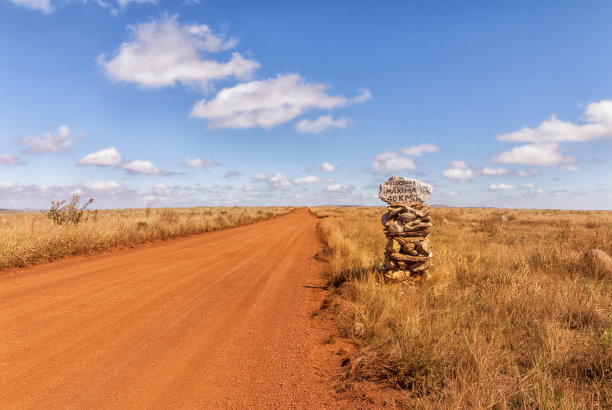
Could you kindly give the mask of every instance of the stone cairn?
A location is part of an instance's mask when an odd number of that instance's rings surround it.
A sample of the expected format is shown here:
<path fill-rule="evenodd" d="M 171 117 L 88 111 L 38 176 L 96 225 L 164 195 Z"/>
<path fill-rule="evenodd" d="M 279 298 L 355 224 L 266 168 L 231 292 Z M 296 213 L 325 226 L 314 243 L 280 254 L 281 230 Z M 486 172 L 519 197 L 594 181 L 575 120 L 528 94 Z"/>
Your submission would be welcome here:
<path fill-rule="evenodd" d="M 430 208 L 425 202 L 434 189 L 431 185 L 409 178 L 393 177 L 380 185 L 379 197 L 389 204 L 387 211 L 382 217 L 384 232 L 388 240 L 385 250 L 385 276 L 392 280 L 403 282 L 418 281 L 429 276 L 429 269 L 432 265 L 431 259 L 432 255 L 429 237 L 431 225 Z"/>

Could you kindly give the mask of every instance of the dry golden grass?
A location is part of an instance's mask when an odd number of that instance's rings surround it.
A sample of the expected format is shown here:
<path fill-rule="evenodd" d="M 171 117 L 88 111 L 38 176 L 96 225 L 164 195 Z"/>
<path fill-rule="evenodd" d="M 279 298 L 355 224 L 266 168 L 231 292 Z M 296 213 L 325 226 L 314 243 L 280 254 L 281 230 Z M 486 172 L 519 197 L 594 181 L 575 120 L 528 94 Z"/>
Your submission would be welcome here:
<path fill-rule="evenodd" d="M 328 247 L 332 288 L 347 280 L 338 291 L 348 297 L 352 321 L 364 324 L 365 334 L 351 335 L 351 323 L 347 327 L 347 336 L 363 348 L 350 364 L 347 373 L 352 378 L 388 382 L 407 393 L 403 405 L 414 408 L 611 408 L 612 402 L 612 276 L 589 268 L 583 262 L 584 251 L 597 248 L 612 255 L 612 212 L 463 209 L 432 209 L 433 224 L 432 239 L 435 265 L 432 279 L 419 286 L 391 285 L 380 279 L 385 241 L 380 221 L 384 208 L 314 208 L 312 212 L 321 217 L 319 229 Z"/>
<path fill-rule="evenodd" d="M 197 207 L 193 208 L 135 209 L 86 211 L 84 218 L 78 225 L 71 224 L 57 225 L 40 212 L 0 212 L 0 270 L 9 268 L 22 267 L 37 263 L 50 261 L 72 255 L 91 254 L 117 246 L 130 246 L 159 239 L 166 239 L 239 226 L 267 219 L 287 213 L 296 208 L 286 207 L 270 207 L 252 208 L 248 207 L 216 208 Z"/>

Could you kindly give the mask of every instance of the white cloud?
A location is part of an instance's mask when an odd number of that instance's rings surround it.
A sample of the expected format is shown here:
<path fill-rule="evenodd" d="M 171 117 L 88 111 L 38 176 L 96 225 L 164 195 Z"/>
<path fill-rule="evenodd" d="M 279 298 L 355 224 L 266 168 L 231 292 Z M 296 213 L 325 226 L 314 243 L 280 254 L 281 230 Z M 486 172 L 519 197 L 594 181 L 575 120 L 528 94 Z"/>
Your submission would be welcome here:
<path fill-rule="evenodd" d="M 535 188 L 535 185 L 533 183 L 525 183 L 520 186 L 523 188 L 531 189 Z"/>
<path fill-rule="evenodd" d="M 287 187 L 292 185 L 292 183 L 286 175 L 278 173 L 269 177 L 268 180 L 270 182 L 272 186 L 277 187 Z"/>
<path fill-rule="evenodd" d="M 77 161 L 77 165 L 87 165 L 104 166 L 117 165 L 121 164 L 122 160 L 121 156 L 115 147 L 109 147 L 109 148 L 89 154 L 82 158 Z"/>
<path fill-rule="evenodd" d="M 245 192 L 249 192 L 254 190 L 254 188 L 250 186 L 245 186 L 241 184 L 237 184 L 232 186 L 231 185 L 231 189 L 244 191 Z"/>
<path fill-rule="evenodd" d="M 158 1 L 156 0 L 117 0 L 118 4 L 122 7 L 124 7 L 128 5 L 130 3 L 136 3 L 140 4 L 145 3 L 155 3 Z"/>
<path fill-rule="evenodd" d="M 585 124 L 577 124 L 560 120 L 554 115 L 548 120 L 543 122 L 535 128 L 525 127 L 520 130 L 498 136 L 498 140 L 507 141 L 529 142 L 529 144 L 515 147 L 491 159 L 494 161 L 507 164 L 517 164 L 541 166 L 553 166 L 574 171 L 580 168 L 572 163 L 576 162 L 575 158 L 563 155 L 559 149 L 559 142 L 585 142 L 603 138 L 612 138 L 612 100 L 602 100 L 588 105 L 585 114 Z M 516 175 L 525 176 L 531 175 L 526 171 L 519 171 Z"/>
<path fill-rule="evenodd" d="M 242 175 L 242 172 L 235 170 L 229 170 L 231 171 L 227 171 L 223 177 L 227 179 L 235 177 Z"/>
<path fill-rule="evenodd" d="M 501 135 L 497 138 L 502 141 L 515 141 L 537 143 L 552 143 L 568 141 L 581 142 L 602 138 L 612 138 L 612 100 L 604 100 L 594 103 L 590 103 L 587 107 L 585 115 L 587 124 L 579 125 L 569 122 L 562 121 L 553 116 L 547 121 L 542 122 L 538 127 L 534 128 L 525 127 L 518 131 Z"/>
<path fill-rule="evenodd" d="M 15 182 L 4 181 L 0 181 L 0 190 L 6 191 L 19 189 L 19 185 Z"/>
<path fill-rule="evenodd" d="M 150 161 L 135 160 L 128 163 L 122 165 L 121 168 L 131 173 L 136 174 L 168 174 L 168 172 L 161 169 L 157 167 Z"/>
<path fill-rule="evenodd" d="M 278 173 L 270 175 L 263 173 L 259 173 L 251 175 L 251 181 L 256 182 L 266 182 L 272 187 L 289 187 L 294 185 L 293 181 L 285 174 Z"/>
<path fill-rule="evenodd" d="M 485 167 L 481 170 L 482 175 L 488 176 L 495 175 L 507 175 L 508 173 L 507 169 L 501 168 L 494 169 L 492 168 Z"/>
<path fill-rule="evenodd" d="M 159 184 L 148 190 L 139 190 L 125 186 L 114 181 L 88 181 L 66 186 L 46 185 L 22 185 L 16 182 L 0 182 L 0 208 L 11 208 L 15 209 L 28 208 L 48 209 L 51 200 L 70 198 L 74 194 L 80 194 L 84 198 L 95 197 L 94 207 L 105 208 L 127 207 L 132 208 L 146 206 L 147 202 L 155 201 L 156 205 L 175 206 L 196 206 L 204 201 L 212 201 L 216 199 L 223 199 L 224 191 L 215 186 L 210 189 L 198 185 L 188 186 L 170 186 Z"/>
<path fill-rule="evenodd" d="M 367 89 L 360 89 L 361 94 L 360 94 L 356 97 L 353 99 L 355 103 L 362 103 L 370 99 L 371 98 L 371 94 L 369 90 Z"/>
<path fill-rule="evenodd" d="M 206 192 L 208 189 L 205 187 L 204 187 L 198 183 L 199 184 L 195 184 L 185 187 L 185 189 L 189 191 L 202 192 Z"/>
<path fill-rule="evenodd" d="M 9 0 L 14 4 L 18 6 L 24 7 L 32 10 L 36 10 L 41 11 L 46 14 L 51 13 L 53 10 L 51 3 L 51 0 Z"/>
<path fill-rule="evenodd" d="M 400 172 L 417 168 L 416 162 L 412 158 L 400 156 L 395 152 L 391 151 L 377 155 L 375 158 L 372 165 L 374 172 L 379 173 L 385 173 Z"/>
<path fill-rule="evenodd" d="M 501 183 L 499 184 L 493 184 L 489 185 L 488 189 L 492 191 L 507 190 L 513 190 L 518 188 L 514 185 L 513 185 Z"/>
<path fill-rule="evenodd" d="M 452 161 L 447 169 L 443 173 L 444 178 L 457 180 L 461 182 L 467 182 L 473 179 L 479 175 L 470 168 L 468 164 L 464 161 Z"/>
<path fill-rule="evenodd" d="M 449 179 L 453 179 L 458 180 L 461 182 L 466 182 L 476 177 L 474 171 L 469 169 L 465 170 L 454 168 L 448 168 L 443 173 L 443 177 Z"/>
<path fill-rule="evenodd" d="M 87 181 L 79 185 L 85 188 L 94 191 L 102 191 L 115 190 L 120 188 L 120 183 L 113 181 Z"/>
<path fill-rule="evenodd" d="M 134 40 L 122 44 L 115 56 L 109 59 L 104 55 L 98 56 L 98 61 L 106 70 L 111 77 L 116 80 L 136 83 L 146 87 L 157 88 L 179 84 L 196 85 L 206 89 L 211 81 L 232 77 L 247 79 L 251 76 L 252 71 L 259 66 L 257 62 L 245 59 L 238 53 L 233 53 L 231 60 L 224 63 L 204 58 L 201 54 L 221 51 L 233 48 L 237 43 L 234 39 L 226 40 L 214 33 L 208 26 L 191 24 L 180 25 L 175 16 L 159 21 L 140 24 L 132 27 L 134 34 Z"/>
<path fill-rule="evenodd" d="M 19 157 L 14 155 L 8 154 L 0 154 L 0 165 L 9 165 L 22 164 L 23 160 Z"/>
<path fill-rule="evenodd" d="M 528 171 L 524 170 L 520 170 L 516 172 L 516 175 L 522 177 L 531 176 L 535 175 L 539 173 L 539 170 L 535 168 Z"/>
<path fill-rule="evenodd" d="M 450 168 L 464 169 L 468 169 L 469 167 L 469 166 L 465 161 L 459 160 L 454 160 L 456 161 L 452 161 L 449 165 Z"/>
<path fill-rule="evenodd" d="M 542 166 L 561 166 L 575 161 L 575 159 L 569 156 L 563 156 L 559 150 L 559 145 L 556 143 L 540 143 L 538 144 L 531 144 L 515 147 L 510 150 L 492 158 L 493 161 L 505 164 L 516 164 Z"/>
<path fill-rule="evenodd" d="M 331 183 L 335 180 L 331 178 L 324 178 L 316 176 L 307 176 L 294 179 L 290 179 L 287 175 L 279 173 L 269 175 L 261 173 L 251 175 L 251 181 L 256 182 L 266 182 L 270 187 L 279 188 L 277 187 L 286 188 L 301 185 L 323 183 Z"/>
<path fill-rule="evenodd" d="M 323 162 L 319 167 L 321 170 L 329 172 L 334 172 L 336 169 L 335 165 L 331 163 L 327 162 Z"/>
<path fill-rule="evenodd" d="M 327 187 L 326 190 L 327 192 L 344 193 L 349 193 L 352 191 L 352 187 L 348 185 L 346 185 L 334 184 Z"/>
<path fill-rule="evenodd" d="M 24 146 L 29 148 L 23 149 L 25 153 L 32 155 L 54 152 L 66 151 L 71 149 L 75 140 L 70 130 L 67 126 L 63 125 L 58 128 L 55 135 L 53 135 L 49 132 L 44 133 L 39 137 L 22 137 L 17 139 L 14 145 L 19 146 Z"/>
<path fill-rule="evenodd" d="M 185 158 L 182 162 L 182 164 L 190 167 L 203 168 L 209 167 L 212 166 L 221 165 L 220 163 L 214 160 L 205 160 L 198 158 Z"/>
<path fill-rule="evenodd" d="M 264 173 L 256 173 L 251 176 L 251 179 L 253 182 L 265 180 L 266 178 L 266 174 Z"/>
<path fill-rule="evenodd" d="M 329 128 L 344 128 L 350 123 L 350 119 L 346 117 L 342 117 L 334 120 L 331 114 L 326 116 L 322 116 L 315 120 L 304 120 L 300 121 L 296 124 L 295 129 L 300 132 L 307 133 L 312 133 L 314 134 L 319 133 Z"/>
<path fill-rule="evenodd" d="M 438 152 L 440 148 L 433 144 L 423 144 L 421 145 L 408 147 L 406 148 L 400 149 L 400 152 L 405 155 L 412 156 L 421 156 L 425 153 L 433 153 Z"/>
<path fill-rule="evenodd" d="M 424 144 L 417 146 L 412 146 L 394 151 L 390 151 L 377 155 L 374 160 L 372 166 L 375 173 L 384 173 L 401 172 L 403 171 L 417 168 L 416 162 L 408 156 L 421 156 L 425 153 L 433 153 L 439 151 L 439 147 L 433 144 Z"/>
<path fill-rule="evenodd" d="M 54 11 L 54 5 L 58 5 L 61 6 L 69 3 L 80 2 L 75 0 L 67 0 L 61 1 L 53 0 L 8 0 L 16 5 L 33 10 L 41 11 L 46 14 L 48 14 Z M 130 3 L 136 3 L 140 4 L 145 3 L 157 3 L 157 0 L 116 0 L 116 3 L 120 8 L 124 8 Z M 117 11 L 114 5 L 115 1 L 107 0 L 92 0 L 90 1 L 103 7 L 110 8 L 112 13 L 116 15 Z M 82 0 L 81 2 L 87 3 L 89 0 Z"/>
<path fill-rule="evenodd" d="M 334 182 L 334 180 L 330 178 L 323 178 L 316 176 L 308 176 L 304 177 L 298 178 L 291 181 L 296 185 L 306 184 L 325 183 L 329 183 Z"/>
<path fill-rule="evenodd" d="M 343 96 L 331 96 L 326 93 L 326 86 L 322 84 L 308 83 L 297 74 L 289 74 L 270 79 L 239 84 L 219 91 L 212 101 L 200 100 L 192 109 L 191 116 L 211 120 L 207 128 L 248 128 L 258 126 L 267 129 L 279 124 L 287 122 L 312 109 L 328 109 L 356 102 L 361 102 L 360 97 L 351 100 Z"/>

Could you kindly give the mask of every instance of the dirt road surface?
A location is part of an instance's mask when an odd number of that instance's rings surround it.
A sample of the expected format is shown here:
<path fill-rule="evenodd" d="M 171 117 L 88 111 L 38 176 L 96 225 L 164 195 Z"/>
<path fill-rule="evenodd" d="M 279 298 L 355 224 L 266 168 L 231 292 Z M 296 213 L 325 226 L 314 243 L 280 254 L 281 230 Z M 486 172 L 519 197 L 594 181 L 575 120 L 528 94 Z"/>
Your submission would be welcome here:
<path fill-rule="evenodd" d="M 323 297 L 321 286 L 321 266 L 312 258 L 321 247 L 315 232 L 316 220 L 305 208 L 285 216 L 248 226 L 205 234 L 92 257 L 81 257 L 0 275 L 0 408 L 230 408 L 322 408 L 339 406 L 327 377 L 331 357 L 326 356 L 322 342 L 323 335 L 311 316 Z"/>

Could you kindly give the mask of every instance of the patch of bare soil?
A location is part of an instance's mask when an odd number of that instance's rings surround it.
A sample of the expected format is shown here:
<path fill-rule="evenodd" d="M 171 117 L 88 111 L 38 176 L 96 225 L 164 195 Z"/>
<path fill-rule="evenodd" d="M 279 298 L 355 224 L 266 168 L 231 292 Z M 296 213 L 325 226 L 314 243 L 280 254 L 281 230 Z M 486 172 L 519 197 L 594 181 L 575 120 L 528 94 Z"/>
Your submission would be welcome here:
<path fill-rule="evenodd" d="M 342 338 L 334 335 L 340 328 L 332 319 L 332 309 L 319 309 L 327 295 L 322 277 L 323 264 L 312 257 L 323 249 L 315 232 L 317 220 L 304 209 L 266 222 L 88 258 L 82 257 L 0 275 L 0 408 L 109 408 L 370 408 L 385 404 L 375 398 L 377 394 L 341 385 L 342 363 L 355 349 Z"/>

